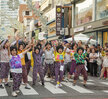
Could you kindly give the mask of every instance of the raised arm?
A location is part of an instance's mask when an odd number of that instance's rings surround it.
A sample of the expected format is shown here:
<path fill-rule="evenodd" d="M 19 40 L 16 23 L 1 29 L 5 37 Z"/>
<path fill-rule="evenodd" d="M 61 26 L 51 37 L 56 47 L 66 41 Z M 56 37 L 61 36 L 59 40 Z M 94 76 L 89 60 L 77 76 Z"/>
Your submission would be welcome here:
<path fill-rule="evenodd" d="M 91 36 L 86 43 L 86 46 L 88 44 L 93 37 L 94 36 Z"/>
<path fill-rule="evenodd" d="M 46 46 L 44 46 L 43 51 L 44 53 L 46 49 Z"/>
<path fill-rule="evenodd" d="M 30 47 L 23 52 L 21 53 L 24 55 L 32 48 Z"/>
<path fill-rule="evenodd" d="M 10 43 L 8 42 L 7 46 L 8 44 L 8 56 L 10 56 Z"/>
<path fill-rule="evenodd" d="M 26 50 L 30 47 L 32 43 L 30 41 L 27 46 L 26 44 L 26 47 L 23 49 Z"/>
<path fill-rule="evenodd" d="M 74 35 L 72 35 L 72 44 L 75 43 Z"/>
<path fill-rule="evenodd" d="M 67 42 L 66 47 L 64 50 L 65 53 L 69 45 Z"/>
<path fill-rule="evenodd" d="M 6 43 L 8 39 L 7 39 L 3 41 L 0 46 L 0 49 L 2 49 L 5 43 Z"/>
<path fill-rule="evenodd" d="M 19 37 L 17 37 L 19 36 L 15 37 L 16 41 L 17 50 L 19 46 L 18 41 L 19 43 Z"/>

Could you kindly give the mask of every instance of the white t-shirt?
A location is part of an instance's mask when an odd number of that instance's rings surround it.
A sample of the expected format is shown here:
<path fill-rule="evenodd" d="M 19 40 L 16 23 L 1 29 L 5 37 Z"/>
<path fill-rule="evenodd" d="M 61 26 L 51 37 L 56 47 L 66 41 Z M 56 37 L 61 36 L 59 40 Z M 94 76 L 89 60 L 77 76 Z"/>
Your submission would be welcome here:
<path fill-rule="evenodd" d="M 54 49 L 52 48 L 48 51 L 49 50 L 45 50 L 45 63 L 49 64 L 53 64 L 54 60 L 53 59 Z"/>
<path fill-rule="evenodd" d="M 64 59 L 64 64 L 68 64 L 66 63 L 71 62 L 71 55 L 66 53 Z"/>

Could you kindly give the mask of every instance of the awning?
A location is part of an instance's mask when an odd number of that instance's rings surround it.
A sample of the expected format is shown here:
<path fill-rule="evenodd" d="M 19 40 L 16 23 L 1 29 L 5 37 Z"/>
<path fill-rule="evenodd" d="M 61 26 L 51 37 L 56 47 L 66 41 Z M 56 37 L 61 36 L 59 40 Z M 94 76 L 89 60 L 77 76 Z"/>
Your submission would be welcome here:
<path fill-rule="evenodd" d="M 47 21 L 47 25 L 51 24 L 51 23 L 55 22 L 55 18 L 54 20 L 52 20 L 48 22 Z"/>
<path fill-rule="evenodd" d="M 59 36 L 55 36 L 55 37 L 48 38 L 47 40 L 49 41 L 53 40 L 57 40 Z"/>

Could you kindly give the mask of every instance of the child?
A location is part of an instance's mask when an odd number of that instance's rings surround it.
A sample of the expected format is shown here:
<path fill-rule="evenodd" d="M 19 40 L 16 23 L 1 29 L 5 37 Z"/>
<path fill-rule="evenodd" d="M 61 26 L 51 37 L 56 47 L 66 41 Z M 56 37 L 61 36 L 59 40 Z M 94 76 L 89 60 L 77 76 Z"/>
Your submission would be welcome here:
<path fill-rule="evenodd" d="M 42 64 L 41 58 L 43 53 L 43 51 L 39 51 L 41 50 L 37 47 L 35 47 L 35 49 L 33 45 L 33 53 L 32 52 L 34 61 L 33 74 L 33 87 L 35 85 L 37 78 L 37 74 L 38 72 L 40 77 L 43 87 L 44 85 L 44 74 Z"/>
<path fill-rule="evenodd" d="M 45 54 L 45 65 L 44 76 L 45 76 L 48 70 L 48 67 L 50 69 L 51 79 L 52 81 L 54 74 L 54 64 L 53 55 L 54 51 L 52 47 L 51 43 L 47 43 L 46 45 Z"/>
<path fill-rule="evenodd" d="M 67 45 L 65 49 L 64 51 L 64 47 L 60 45 L 55 48 L 55 45 L 54 48 L 55 62 L 55 76 L 56 84 L 56 88 L 61 87 L 62 87 L 61 80 L 62 82 L 64 71 L 64 58 L 65 54 L 68 44 Z"/>
<path fill-rule="evenodd" d="M 69 75 L 70 71 L 71 65 L 71 56 L 70 49 L 67 49 L 66 52 L 64 60 L 65 70 L 65 78 L 67 74 L 67 78 L 66 81 L 69 81 L 70 77 L 70 73 Z"/>
<path fill-rule="evenodd" d="M 103 58 L 103 67 L 101 71 L 100 80 L 103 76 L 106 69 L 107 72 L 107 79 L 108 77 L 108 50 L 106 50 L 106 54 Z"/>
<path fill-rule="evenodd" d="M 30 89 L 27 85 L 28 81 L 27 76 L 27 69 L 25 61 L 25 55 L 23 55 L 22 59 L 21 57 L 22 70 L 23 70 L 22 74 L 23 82 L 25 86 L 25 89 Z M 18 45 L 17 43 L 18 53 L 18 54 L 23 53 L 29 46 L 30 45 L 26 46 L 25 50 L 24 48 L 24 43 L 22 42 L 21 41 Z M 18 43 L 18 41 L 16 42 Z"/>
<path fill-rule="evenodd" d="M 19 93 L 19 88 L 21 84 L 22 80 L 22 68 L 21 59 L 25 53 L 28 53 L 26 52 L 30 50 L 28 49 L 22 53 L 21 53 L 17 55 L 17 48 L 14 46 L 13 45 L 10 49 L 11 55 L 12 55 L 10 59 L 10 66 L 13 79 L 13 89 L 12 96 L 15 96 L 13 97 L 17 96 L 17 93 Z"/>
<path fill-rule="evenodd" d="M 0 88 L 3 89 L 4 89 L 3 85 L 2 84 L 3 78 L 5 81 L 5 86 L 11 87 L 10 86 L 8 83 L 8 75 L 10 67 L 9 66 L 9 51 L 10 47 L 9 42 L 8 40 L 4 40 L 1 44 L 0 47 Z"/>
<path fill-rule="evenodd" d="M 76 65 L 76 63 L 74 55 L 76 52 L 77 48 L 77 44 L 75 43 L 73 43 L 71 47 L 72 47 L 71 54 L 72 62 L 70 70 L 70 75 L 73 75 L 75 71 Z"/>
<path fill-rule="evenodd" d="M 77 50 L 77 51 L 74 55 L 76 61 L 76 65 L 77 64 L 74 78 L 73 85 L 74 87 L 76 85 L 76 81 L 78 78 L 81 72 L 82 76 L 83 74 L 84 80 L 84 84 L 82 85 L 86 86 L 87 76 L 87 72 L 85 68 L 85 59 L 87 55 L 87 53 L 83 53 L 84 51 L 85 50 L 81 47 L 80 46 Z"/>

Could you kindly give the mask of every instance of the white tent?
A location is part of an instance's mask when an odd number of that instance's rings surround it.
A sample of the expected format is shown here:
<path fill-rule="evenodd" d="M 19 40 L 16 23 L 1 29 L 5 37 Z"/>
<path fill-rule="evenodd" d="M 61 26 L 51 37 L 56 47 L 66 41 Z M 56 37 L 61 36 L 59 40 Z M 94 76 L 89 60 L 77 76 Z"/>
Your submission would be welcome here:
<path fill-rule="evenodd" d="M 85 35 L 80 33 L 80 34 L 74 36 L 75 41 L 78 42 L 80 40 L 83 42 L 87 42 L 89 39 L 89 37 Z M 90 43 L 95 44 L 96 44 L 96 40 L 91 39 L 90 42 Z M 72 38 L 67 38 L 69 39 L 65 39 L 70 42 L 71 40 L 72 42 Z"/>

